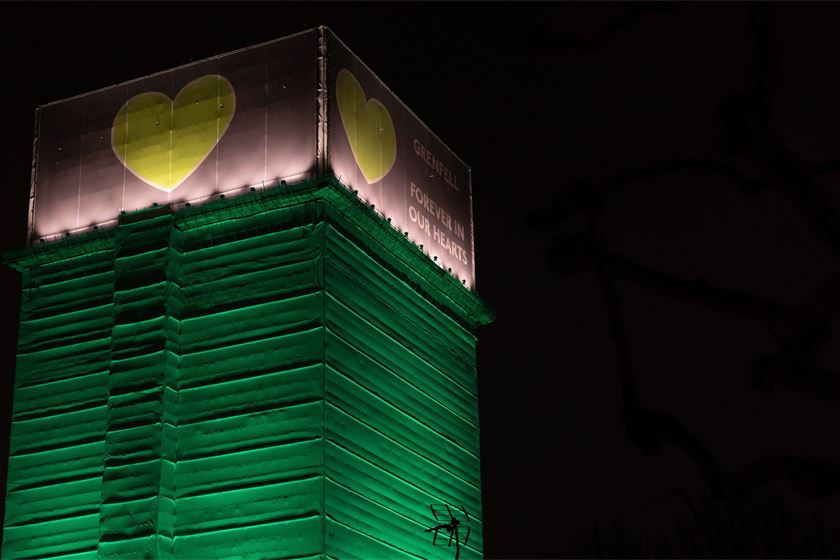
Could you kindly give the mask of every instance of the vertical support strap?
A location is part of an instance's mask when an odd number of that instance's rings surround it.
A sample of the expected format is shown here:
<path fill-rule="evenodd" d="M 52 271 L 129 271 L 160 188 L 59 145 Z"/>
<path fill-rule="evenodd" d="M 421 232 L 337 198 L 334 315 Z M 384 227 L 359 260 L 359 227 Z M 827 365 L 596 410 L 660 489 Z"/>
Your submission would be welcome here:
<path fill-rule="evenodd" d="M 105 440 L 105 455 L 100 512 L 98 557 L 103 558 L 171 558 L 174 537 L 175 469 L 177 442 L 178 373 L 180 366 L 180 315 L 179 308 L 180 286 L 177 278 L 180 268 L 179 231 L 172 227 L 172 214 L 152 213 L 128 224 L 121 224 L 115 233 L 114 266 L 114 315 L 111 343 L 111 359 L 108 376 L 108 405 Z"/>
<path fill-rule="evenodd" d="M 34 216 L 36 199 L 35 198 L 35 188 L 37 181 L 37 170 L 39 146 L 40 124 L 40 109 L 36 107 L 35 114 L 35 130 L 33 136 L 31 172 L 29 200 L 27 231 L 27 236 L 26 243 L 27 245 L 33 242 L 34 227 Z"/>
<path fill-rule="evenodd" d="M 316 149 L 317 169 L 320 177 L 328 171 L 328 160 L 329 156 L 328 143 L 328 108 L 327 81 L 328 77 L 327 70 L 327 30 L 325 26 L 319 26 L 318 31 L 317 60 L 316 109 L 317 128 Z"/>

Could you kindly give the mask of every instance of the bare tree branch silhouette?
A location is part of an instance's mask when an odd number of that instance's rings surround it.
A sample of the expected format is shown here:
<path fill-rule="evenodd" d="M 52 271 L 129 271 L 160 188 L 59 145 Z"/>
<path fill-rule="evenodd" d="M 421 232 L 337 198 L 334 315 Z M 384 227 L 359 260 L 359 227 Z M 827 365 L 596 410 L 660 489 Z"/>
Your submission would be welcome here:
<path fill-rule="evenodd" d="M 623 406 L 622 416 L 628 439 L 647 454 L 659 454 L 666 443 L 682 451 L 692 460 L 714 497 L 728 502 L 748 495 L 776 480 L 785 480 L 802 496 L 813 498 L 833 495 L 840 491 L 840 465 L 821 458 L 786 455 L 763 455 L 745 468 L 732 472 L 724 470 L 702 440 L 672 416 L 641 404 L 636 394 L 634 369 L 618 279 L 642 281 L 671 296 L 763 322 L 776 339 L 781 357 L 761 357 L 754 361 L 751 385 L 757 390 L 772 391 L 780 385 L 807 396 L 840 403 L 840 376 L 812 366 L 813 360 L 831 335 L 830 320 L 840 306 L 840 279 L 834 279 L 797 309 L 790 309 L 769 299 L 716 286 L 701 278 L 691 280 L 668 274 L 603 248 L 600 218 L 603 198 L 623 187 L 665 175 L 686 172 L 713 174 L 733 182 L 744 196 L 779 186 L 840 260 L 840 214 L 813 178 L 817 175 L 840 172 L 840 161 L 831 161 L 808 167 L 797 160 L 788 146 L 771 132 L 769 122 L 776 90 L 777 66 L 771 23 L 766 5 L 751 5 L 752 71 L 747 88 L 722 100 L 718 110 L 723 154 L 728 157 L 742 156 L 758 164 L 766 177 L 751 180 L 731 164 L 713 160 L 684 158 L 621 173 L 598 185 L 576 182 L 548 207 L 530 215 L 530 226 L 544 231 L 567 222 L 569 218 L 583 215 L 586 225 L 584 234 L 557 236 L 552 247 L 551 260 L 553 270 L 566 274 L 591 265 L 607 308 L 610 335 L 616 359 Z M 583 46 L 598 44 L 647 10 L 642 9 L 605 29 L 600 38 Z M 581 44 L 557 39 L 553 46 L 564 48 Z"/>
<path fill-rule="evenodd" d="M 790 146 L 770 127 L 779 85 L 778 40 L 774 34 L 771 5 L 748 4 L 751 61 L 746 86 L 716 103 L 721 159 L 685 157 L 621 171 L 598 183 L 582 179 L 569 185 L 528 218 L 530 228 L 555 235 L 549 258 L 551 269 L 559 275 L 593 273 L 606 314 L 622 401 L 621 417 L 627 439 L 646 454 L 655 455 L 674 449 L 687 456 L 705 482 L 712 499 L 734 508 L 781 481 L 803 498 L 815 499 L 821 512 L 820 499 L 840 494 L 840 463 L 826 458 L 797 454 L 764 454 L 739 469 L 727 470 L 699 435 L 686 427 L 678 418 L 641 402 L 637 393 L 637 374 L 628 333 L 632 323 L 625 315 L 621 288 L 630 281 L 654 288 L 658 294 L 759 323 L 772 335 L 778 354 L 756 356 L 743 380 L 755 391 L 772 392 L 783 390 L 820 402 L 840 403 L 840 374 L 814 365 L 832 336 L 832 320 L 840 308 L 840 277 L 832 278 L 794 307 L 764 297 L 716 284 L 703 276 L 686 277 L 668 272 L 605 247 L 600 215 L 606 201 L 622 190 L 668 177 L 670 189 L 684 176 L 710 176 L 719 186 L 729 185 L 747 199 L 770 189 L 779 189 L 840 263 L 840 211 L 818 182 L 821 177 L 840 172 L 840 159 L 808 164 L 799 160 Z M 593 39 L 551 35 L 546 25 L 528 44 L 543 54 L 570 49 L 593 52 L 646 16 L 672 13 L 672 9 L 639 5 L 605 26 Z M 681 488 L 695 521 L 700 525 L 706 544 L 697 549 L 718 556 L 726 551 L 719 535 L 712 535 Z M 744 161 L 754 165 L 749 174 L 742 170 Z M 570 229 L 583 222 L 583 229 L 569 233 Z"/>

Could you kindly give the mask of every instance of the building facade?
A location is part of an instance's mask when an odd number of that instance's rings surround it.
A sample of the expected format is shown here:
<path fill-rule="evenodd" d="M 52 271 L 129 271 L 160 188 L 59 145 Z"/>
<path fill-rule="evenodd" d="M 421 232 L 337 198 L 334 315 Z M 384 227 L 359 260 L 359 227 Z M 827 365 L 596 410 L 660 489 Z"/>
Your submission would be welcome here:
<path fill-rule="evenodd" d="M 30 246 L 3 258 L 23 275 L 2 558 L 453 558 L 445 533 L 433 547 L 430 527 L 449 521 L 433 518 L 433 505 L 470 513 L 460 533 L 462 559 L 482 556 L 481 496 L 475 330 L 493 317 L 472 289 L 474 277 L 470 172 L 328 29 L 320 28 L 39 108 L 30 214 Z"/>
<path fill-rule="evenodd" d="M 482 302 L 334 178 L 322 178 L 181 210 L 159 207 L 124 215 L 118 227 L 27 250 L 8 258 L 24 275 L 2 557 L 264 558 L 269 557 L 397 558 L 450 558 L 453 549 L 430 544 L 430 504 L 464 505 L 474 519 L 463 559 L 482 555 L 478 417 L 474 328 L 492 318 Z"/>

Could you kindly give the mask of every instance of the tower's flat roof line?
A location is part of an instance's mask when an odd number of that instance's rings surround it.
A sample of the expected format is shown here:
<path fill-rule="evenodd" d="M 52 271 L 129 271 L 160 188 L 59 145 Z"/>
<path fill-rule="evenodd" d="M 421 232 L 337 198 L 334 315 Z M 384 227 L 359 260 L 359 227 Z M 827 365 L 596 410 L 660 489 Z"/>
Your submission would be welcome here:
<path fill-rule="evenodd" d="M 195 61 L 168 68 L 142 76 L 124 81 L 114 84 L 53 101 L 38 105 L 39 108 L 47 107 L 61 103 L 74 100 L 112 89 L 125 86 L 140 81 L 153 77 L 195 66 L 232 55 L 244 52 L 287 40 L 309 33 L 316 32 L 319 28 L 311 28 L 306 30 L 278 38 L 273 39 L 256 44 L 215 55 Z"/>

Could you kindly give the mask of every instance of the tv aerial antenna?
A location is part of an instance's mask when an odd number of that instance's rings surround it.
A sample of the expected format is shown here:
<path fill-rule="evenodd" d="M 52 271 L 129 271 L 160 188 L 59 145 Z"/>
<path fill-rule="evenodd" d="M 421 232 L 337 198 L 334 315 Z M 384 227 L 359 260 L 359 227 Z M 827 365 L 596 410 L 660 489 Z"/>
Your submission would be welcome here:
<path fill-rule="evenodd" d="M 459 560 L 461 543 L 466 546 L 468 543 L 471 529 L 470 524 L 471 519 L 465 507 L 463 506 L 453 506 L 451 507 L 447 504 L 431 504 L 430 507 L 436 525 L 425 530 L 425 532 L 433 532 L 433 545 L 436 545 L 437 538 L 441 532 L 448 536 L 447 542 L 447 546 L 452 546 L 454 541 L 455 546 L 455 560 Z"/>

